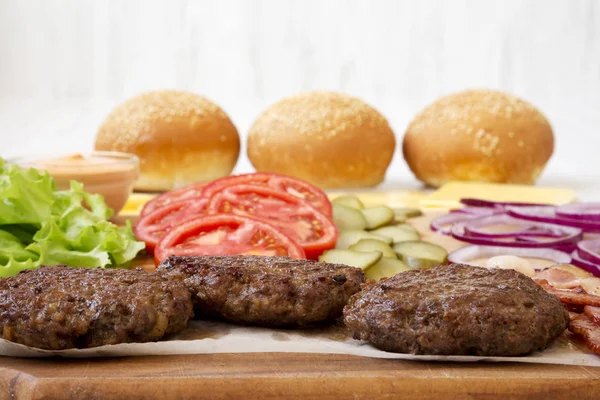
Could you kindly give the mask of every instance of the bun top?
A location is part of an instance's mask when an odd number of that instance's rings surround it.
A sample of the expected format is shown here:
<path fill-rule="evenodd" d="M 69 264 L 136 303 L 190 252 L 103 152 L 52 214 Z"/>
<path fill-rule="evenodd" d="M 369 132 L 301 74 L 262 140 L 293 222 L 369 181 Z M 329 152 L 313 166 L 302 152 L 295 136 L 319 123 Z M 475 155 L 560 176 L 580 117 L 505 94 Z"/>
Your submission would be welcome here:
<path fill-rule="evenodd" d="M 145 190 L 167 190 L 195 182 L 212 180 L 229 174 L 234 167 L 239 154 L 240 142 L 237 130 L 229 118 L 221 108 L 206 98 L 185 91 L 161 90 L 141 94 L 132 98 L 117 106 L 107 117 L 98 130 L 95 145 L 96 150 L 108 150 L 126 152 L 136 154 L 140 160 L 140 177 L 135 188 Z"/>
<path fill-rule="evenodd" d="M 478 181 L 504 183 L 532 184 L 541 173 L 553 151 L 554 141 L 552 129 L 546 118 L 532 105 L 516 97 L 499 91 L 483 90 L 470 90 L 449 95 L 438 100 L 419 113 L 408 127 L 403 144 L 403 153 L 411 169 L 420 180 L 432 186 L 439 186 L 451 180 Z"/>
<path fill-rule="evenodd" d="M 325 188 L 343 188 L 372 186 L 382 181 L 395 149 L 395 136 L 386 119 L 376 110 L 362 100 L 342 93 L 316 91 L 304 93 L 286 98 L 274 104 L 261 114 L 250 129 L 248 140 L 248 154 L 252 163 L 258 171 L 283 173 L 301 178 Z"/>
<path fill-rule="evenodd" d="M 257 131 L 267 122 L 271 129 L 273 123 L 294 131 L 303 135 L 315 136 L 323 132 L 341 131 L 356 128 L 362 128 L 366 123 L 375 129 L 390 129 L 387 120 L 376 110 L 360 99 L 339 92 L 312 91 L 288 97 L 272 105 L 261 115 L 252 128 L 253 131 Z M 268 129 L 272 136 L 282 136 L 276 130 Z M 260 132 L 264 135 L 269 135 L 269 132 Z"/>
<path fill-rule="evenodd" d="M 170 90 L 161 90 L 144 93 L 133 97 L 113 109 L 99 129 L 96 141 L 96 148 L 110 148 L 115 150 L 132 152 L 138 147 L 153 144 L 157 146 L 165 144 L 172 145 L 179 141 L 183 145 L 190 145 L 209 148 L 215 146 L 235 145 L 239 142 L 237 130 L 229 118 L 221 108 L 206 98 L 189 92 Z"/>

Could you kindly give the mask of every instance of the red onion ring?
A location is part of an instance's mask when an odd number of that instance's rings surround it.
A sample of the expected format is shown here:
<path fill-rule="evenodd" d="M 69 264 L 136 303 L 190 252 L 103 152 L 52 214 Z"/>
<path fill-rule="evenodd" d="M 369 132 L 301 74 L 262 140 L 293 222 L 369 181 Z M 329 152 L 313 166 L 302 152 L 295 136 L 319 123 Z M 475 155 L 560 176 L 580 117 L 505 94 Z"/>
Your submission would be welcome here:
<path fill-rule="evenodd" d="M 499 209 L 490 208 L 488 207 L 474 207 L 468 206 L 458 209 L 452 210 L 451 213 L 463 213 L 482 216 L 491 215 L 496 214 L 503 213 L 503 211 Z"/>
<path fill-rule="evenodd" d="M 572 259 L 572 264 L 577 266 L 591 273 L 596 277 L 600 277 L 600 265 L 581 258 L 577 251 L 573 251 L 571 255 Z"/>
<path fill-rule="evenodd" d="M 565 243 L 567 244 L 553 246 L 552 248 L 566 253 L 570 253 L 576 249 L 578 244 L 574 243 Z M 522 237 L 517 237 L 515 238 L 515 242 L 531 242 L 538 243 L 542 246 L 546 241 L 538 239 L 539 238 L 531 237 L 524 236 Z"/>
<path fill-rule="evenodd" d="M 484 216 L 488 216 L 505 213 L 501 210 L 479 207 L 465 207 L 465 208 L 454 210 L 448 214 L 434 218 L 430 224 L 430 229 L 435 232 L 446 235 L 450 235 L 451 227 L 444 227 L 455 223 Z"/>
<path fill-rule="evenodd" d="M 572 227 L 580 228 L 587 232 L 600 232 L 600 222 L 588 222 L 569 218 L 559 217 L 555 214 L 556 207 L 549 207 L 543 206 L 541 207 L 507 207 L 506 210 L 508 214 L 516 218 L 539 222 L 554 224 Z"/>
<path fill-rule="evenodd" d="M 456 223 L 465 221 L 470 219 L 479 218 L 479 216 L 471 214 L 463 213 L 452 213 L 437 217 L 432 220 L 430 224 L 430 229 L 435 232 L 446 235 L 450 235 L 452 226 Z M 450 227 L 446 227 L 447 225 L 451 225 Z"/>
<path fill-rule="evenodd" d="M 579 257 L 584 260 L 596 264 L 600 264 L 600 239 L 594 239 L 590 240 L 584 240 L 578 243 L 577 248 L 577 252 Z"/>
<path fill-rule="evenodd" d="M 556 216 L 566 218 L 578 220 L 591 221 L 598 221 L 600 224 L 600 202 L 582 202 L 580 203 L 573 203 L 557 207 L 555 211 Z"/>
<path fill-rule="evenodd" d="M 467 226 L 465 228 L 465 232 L 471 235 L 475 236 L 497 238 L 510 238 L 523 239 L 529 237 L 559 238 L 564 236 L 564 233 L 556 230 L 551 230 L 546 228 L 533 225 L 533 227 L 529 222 L 520 220 L 520 225 L 524 225 L 523 229 L 514 231 L 497 233 L 480 231 L 476 227 L 474 228 Z M 525 240 L 523 241 L 536 241 L 534 240 Z"/>
<path fill-rule="evenodd" d="M 500 224 L 513 224 L 522 225 L 523 221 L 509 216 L 505 214 L 495 215 L 475 218 L 454 224 L 451 229 L 451 235 L 455 238 L 459 240 L 475 244 L 508 247 L 537 248 L 548 248 L 563 247 L 568 244 L 572 244 L 582 239 L 582 229 L 576 228 L 544 223 L 529 223 L 530 227 L 537 227 L 548 232 L 552 232 L 557 235 L 562 232 L 561 237 L 553 236 L 557 239 L 540 242 L 527 241 L 511 242 L 501 240 L 503 239 L 520 237 L 519 232 L 512 232 L 509 237 L 508 234 L 479 233 L 475 234 L 469 233 L 479 227 Z"/>
<path fill-rule="evenodd" d="M 486 200 L 470 198 L 464 198 L 459 201 L 463 204 L 467 206 L 479 207 L 494 208 L 504 208 L 510 206 L 521 207 L 521 206 L 525 207 L 538 206 L 544 207 L 548 207 L 550 205 L 537 204 L 531 203 L 509 202 L 498 202 Z"/>
<path fill-rule="evenodd" d="M 509 255 L 524 257 L 538 258 L 551 260 L 560 264 L 569 264 L 572 260 L 571 256 L 567 253 L 553 249 L 541 248 L 502 247 L 494 246 L 486 246 L 470 245 L 456 250 L 448 255 L 448 260 L 453 263 L 460 263 L 472 265 L 477 265 L 469 263 L 471 260 L 479 258 L 488 258 L 496 256 Z"/>

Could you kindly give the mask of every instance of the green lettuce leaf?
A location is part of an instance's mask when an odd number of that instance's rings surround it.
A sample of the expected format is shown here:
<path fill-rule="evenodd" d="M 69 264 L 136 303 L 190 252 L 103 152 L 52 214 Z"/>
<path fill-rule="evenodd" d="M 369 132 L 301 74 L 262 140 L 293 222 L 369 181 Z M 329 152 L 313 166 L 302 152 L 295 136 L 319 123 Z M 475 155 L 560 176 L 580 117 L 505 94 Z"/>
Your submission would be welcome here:
<path fill-rule="evenodd" d="M 12 276 L 22 270 L 35 268 L 37 267 L 38 255 L 25 249 L 25 245 L 15 236 L 10 233 L 0 229 L 0 277 Z"/>
<path fill-rule="evenodd" d="M 51 178 L 34 170 L 24 170 L 14 166 L 7 166 L 0 158 L 0 230 L 0 277 L 13 275 L 24 269 L 36 268 L 42 265 L 56 265 L 61 264 L 80 267 L 109 267 L 124 266 L 135 257 L 140 250 L 144 248 L 144 243 L 136 240 L 130 223 L 120 227 L 108 221 L 114 212 L 105 204 L 102 196 L 85 192 L 82 184 L 72 180 L 70 189 L 65 191 L 57 191 Z M 15 188 L 15 185 L 25 185 L 21 188 Z"/>
<path fill-rule="evenodd" d="M 16 225 L 6 225 L 2 226 L 2 230 L 3 230 L 11 234 L 21 241 L 21 243 L 28 244 L 33 241 L 33 236 L 37 233 L 37 229 L 34 225 L 21 224 Z"/>
<path fill-rule="evenodd" d="M 24 170 L 15 165 L 5 163 L 4 160 L 0 159 L 0 225 L 9 224 L 29 224 L 40 225 L 50 215 L 52 206 L 55 201 L 55 184 L 51 177 L 46 173 L 41 173 L 34 169 L 30 169 Z"/>

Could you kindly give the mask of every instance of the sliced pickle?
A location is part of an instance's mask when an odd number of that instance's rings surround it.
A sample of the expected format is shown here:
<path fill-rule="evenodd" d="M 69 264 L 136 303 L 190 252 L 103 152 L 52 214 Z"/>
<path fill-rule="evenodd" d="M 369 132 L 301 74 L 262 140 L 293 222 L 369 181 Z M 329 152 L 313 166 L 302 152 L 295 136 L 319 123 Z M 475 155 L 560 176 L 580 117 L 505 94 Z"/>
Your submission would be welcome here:
<path fill-rule="evenodd" d="M 361 211 L 342 205 L 337 204 L 333 204 L 333 219 L 335 224 L 340 231 L 349 230 L 364 230 L 367 226 L 367 222 L 364 216 Z"/>
<path fill-rule="evenodd" d="M 396 252 L 387 244 L 379 240 L 375 239 L 362 239 L 348 248 L 349 250 L 361 252 L 370 252 L 377 251 L 381 252 L 383 257 L 393 258 L 397 258 Z"/>
<path fill-rule="evenodd" d="M 412 226 L 408 224 L 397 224 L 399 225 L 395 225 L 395 228 L 404 230 L 409 232 L 413 232 L 416 234 L 418 234 L 418 230 Z"/>
<path fill-rule="evenodd" d="M 395 224 L 401 224 L 405 223 L 407 219 L 405 215 L 403 214 L 395 214 L 392 223 Z"/>
<path fill-rule="evenodd" d="M 397 243 L 405 241 L 412 241 L 419 240 L 420 236 L 416 229 L 408 225 L 397 225 L 395 226 L 387 226 L 370 231 L 372 234 L 383 237 L 388 237 L 392 238 L 393 242 Z"/>
<path fill-rule="evenodd" d="M 335 198 L 332 202 L 332 204 L 336 204 L 356 209 L 360 210 L 365 208 L 364 204 L 362 202 L 358 197 L 351 195 L 345 195 Z"/>
<path fill-rule="evenodd" d="M 364 252 L 360 252 L 343 249 L 333 249 L 325 252 L 319 257 L 319 261 L 323 262 L 346 265 L 356 267 L 362 269 L 363 271 L 377 263 L 382 258 L 382 254 L 380 251 Z"/>
<path fill-rule="evenodd" d="M 365 271 L 365 276 L 370 279 L 379 280 L 383 278 L 388 278 L 402 272 L 408 271 L 412 269 L 400 260 L 393 258 L 385 258 L 385 257 L 380 260 L 374 265 Z"/>
<path fill-rule="evenodd" d="M 395 214 L 396 219 L 402 219 L 403 221 L 407 219 L 421 216 L 423 214 L 421 210 L 416 208 L 405 207 L 401 207 L 399 208 L 393 208 L 393 210 Z"/>
<path fill-rule="evenodd" d="M 424 241 L 407 241 L 405 242 L 396 243 L 393 247 L 398 256 L 398 258 L 412 268 L 429 268 L 446 263 L 448 253 L 443 247 Z"/>
<path fill-rule="evenodd" d="M 373 239 L 381 241 L 389 245 L 393 243 L 392 237 L 383 236 L 362 230 L 348 230 L 340 232 L 336 245 L 336 248 L 341 249 L 345 249 L 356 243 L 362 239 Z"/>
<path fill-rule="evenodd" d="M 394 213 L 392 209 L 386 206 L 380 205 L 382 206 L 378 206 L 362 209 L 361 211 L 365 218 L 367 223 L 367 230 L 375 229 L 386 225 L 390 223 L 394 220 Z"/>

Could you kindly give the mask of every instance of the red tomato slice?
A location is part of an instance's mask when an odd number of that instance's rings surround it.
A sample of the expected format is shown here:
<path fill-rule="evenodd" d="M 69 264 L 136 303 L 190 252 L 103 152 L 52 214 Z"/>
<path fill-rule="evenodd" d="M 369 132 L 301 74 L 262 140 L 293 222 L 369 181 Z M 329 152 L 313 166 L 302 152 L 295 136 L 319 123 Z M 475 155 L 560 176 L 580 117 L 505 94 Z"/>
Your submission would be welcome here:
<path fill-rule="evenodd" d="M 229 187 L 219 192 L 214 193 L 210 199 L 207 208 L 207 214 L 233 214 L 258 218 L 273 225 L 300 245 L 304 250 L 308 259 L 316 259 L 322 252 L 335 246 L 338 235 L 337 229 L 331 220 L 319 210 L 295 196 L 266 187 L 247 185 L 238 185 Z"/>
<path fill-rule="evenodd" d="M 226 177 L 216 180 L 206 186 L 203 191 L 204 197 L 210 197 L 215 193 L 230 187 L 240 185 L 269 186 L 269 188 L 284 192 L 307 202 L 329 217 L 332 217 L 332 206 L 326 194 L 319 188 L 305 181 L 292 177 L 270 173 L 253 173 Z"/>
<path fill-rule="evenodd" d="M 170 230 L 159 242 L 155 250 L 155 260 L 157 264 L 171 255 L 184 256 L 227 255 L 239 255 L 287 256 L 300 259 L 305 257 L 304 252 L 300 246 L 272 225 L 253 218 L 230 215 L 211 215 L 188 220 Z"/>
<path fill-rule="evenodd" d="M 172 202 L 149 213 L 139 219 L 134 226 L 134 232 L 137 238 L 145 242 L 147 251 L 152 252 L 159 241 L 173 226 L 186 220 L 204 215 L 206 210 L 208 199 L 203 198 L 193 198 Z"/>
<path fill-rule="evenodd" d="M 162 194 L 154 198 L 145 204 L 141 211 L 140 216 L 146 215 L 157 209 L 174 202 L 194 197 L 198 197 L 202 195 L 203 190 L 207 184 L 205 183 L 198 183 L 186 186 Z"/>

